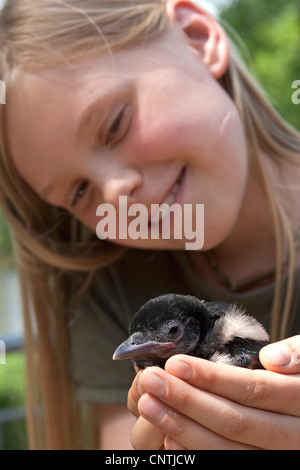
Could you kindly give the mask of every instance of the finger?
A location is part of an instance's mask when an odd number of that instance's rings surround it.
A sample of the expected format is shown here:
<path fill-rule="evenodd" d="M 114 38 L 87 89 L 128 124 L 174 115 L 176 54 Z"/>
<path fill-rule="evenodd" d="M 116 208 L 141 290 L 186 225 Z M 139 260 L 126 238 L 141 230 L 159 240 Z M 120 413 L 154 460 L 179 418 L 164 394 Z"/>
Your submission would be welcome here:
<path fill-rule="evenodd" d="M 165 435 L 159 428 L 157 428 L 152 424 L 141 416 L 140 416 L 137 421 L 132 430 L 131 435 L 131 444 L 135 450 L 159 450 L 163 447 L 164 443 Z"/>
<path fill-rule="evenodd" d="M 284 374 L 300 374 L 300 335 L 299 335 L 265 346 L 260 352 L 260 359 L 264 367 L 268 370 Z"/>
<path fill-rule="evenodd" d="M 284 375 L 264 370 L 251 370 L 224 364 L 218 364 L 200 359 L 195 357 L 183 355 L 177 355 L 168 360 L 165 367 L 166 371 L 173 375 L 186 381 L 190 384 L 198 388 L 224 397 L 237 403 L 251 407 L 296 416 L 300 416 L 299 398 L 300 394 L 300 376 L 296 374 Z"/>
<path fill-rule="evenodd" d="M 189 426 L 193 429 L 191 436 L 196 431 L 198 424 L 210 431 L 231 441 L 245 444 L 259 448 L 270 449 L 295 449 L 300 448 L 300 422 L 298 418 L 277 413 L 272 413 L 244 406 L 222 397 L 196 388 L 158 368 L 152 368 L 147 370 L 141 375 L 140 382 L 144 390 L 156 396 L 149 405 L 149 393 L 144 394 L 140 399 L 138 405 L 139 411 L 143 416 L 181 444 L 186 446 L 187 442 L 177 438 L 187 432 L 186 421 L 183 421 L 182 416 L 190 418 Z M 158 388 L 159 381 L 160 377 L 161 383 Z M 154 381 L 152 375 L 156 376 Z M 175 414 L 171 410 L 175 410 Z"/>
<path fill-rule="evenodd" d="M 164 446 L 165 450 L 170 450 L 174 451 L 183 450 L 188 450 L 188 449 L 177 442 L 169 436 L 166 436 L 164 443 Z M 190 450 L 192 450 L 191 448 Z M 194 450 L 196 450 L 195 448 Z"/>
<path fill-rule="evenodd" d="M 129 410 L 134 416 L 139 417 L 138 407 L 137 406 L 139 398 L 140 400 L 141 394 L 138 387 L 139 379 L 139 377 L 142 371 L 140 371 L 135 377 L 133 381 L 130 389 L 128 393 L 127 404 L 127 406 Z"/>
<path fill-rule="evenodd" d="M 173 450 L 181 450 L 185 449 L 192 450 L 241 450 L 252 449 L 252 446 L 244 445 L 238 442 L 234 442 L 215 433 L 201 425 L 192 419 L 180 413 L 169 407 L 167 407 L 156 398 L 149 394 L 144 394 L 139 403 L 139 410 L 142 416 L 151 422 L 163 432 L 168 435 L 168 439 L 164 442 L 167 444 L 171 442 L 177 447 Z"/>

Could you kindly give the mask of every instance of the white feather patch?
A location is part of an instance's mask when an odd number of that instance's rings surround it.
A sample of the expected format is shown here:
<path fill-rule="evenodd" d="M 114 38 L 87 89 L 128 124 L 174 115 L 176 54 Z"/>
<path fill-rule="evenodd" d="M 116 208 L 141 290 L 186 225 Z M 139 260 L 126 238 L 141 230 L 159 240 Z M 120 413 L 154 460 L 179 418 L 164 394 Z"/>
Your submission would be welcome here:
<path fill-rule="evenodd" d="M 221 317 L 218 321 L 223 323 L 222 328 L 222 335 L 225 342 L 230 342 L 233 338 L 237 337 L 251 339 L 258 341 L 269 341 L 269 336 L 263 326 L 252 317 L 245 314 L 244 310 L 240 308 L 235 305 L 230 305 L 228 310 L 225 316 Z"/>
<path fill-rule="evenodd" d="M 235 365 L 233 358 L 230 354 L 224 354 L 215 352 L 209 359 L 209 361 L 217 363 L 229 364 L 230 365 Z"/>

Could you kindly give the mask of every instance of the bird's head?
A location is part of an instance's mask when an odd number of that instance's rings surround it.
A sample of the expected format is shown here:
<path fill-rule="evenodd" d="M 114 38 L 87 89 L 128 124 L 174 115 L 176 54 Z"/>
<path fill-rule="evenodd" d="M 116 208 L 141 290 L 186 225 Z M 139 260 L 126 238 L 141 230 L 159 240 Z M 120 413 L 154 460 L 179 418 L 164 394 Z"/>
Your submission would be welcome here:
<path fill-rule="evenodd" d="M 192 296 L 184 296 L 176 294 L 166 294 L 151 300 L 142 306 L 134 316 L 129 327 L 129 338 L 122 343 L 116 350 L 113 357 L 114 360 L 128 359 L 132 359 L 135 365 L 136 369 L 142 369 L 149 366 L 155 365 L 163 367 L 167 359 L 172 356 L 179 353 L 192 354 L 197 345 L 206 334 L 211 326 L 210 322 L 210 318 L 204 302 Z"/>

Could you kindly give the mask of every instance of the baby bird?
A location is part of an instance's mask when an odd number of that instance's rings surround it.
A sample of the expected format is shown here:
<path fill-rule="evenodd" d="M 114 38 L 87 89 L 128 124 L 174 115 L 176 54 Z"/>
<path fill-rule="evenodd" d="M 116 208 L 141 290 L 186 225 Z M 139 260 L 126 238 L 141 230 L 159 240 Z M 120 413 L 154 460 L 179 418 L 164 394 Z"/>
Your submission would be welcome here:
<path fill-rule="evenodd" d="M 263 368 L 259 360 L 259 350 L 269 342 L 269 337 L 263 326 L 252 317 L 246 314 L 244 310 L 234 305 L 223 302 L 206 302 L 192 296 L 186 296 L 175 294 L 166 294 L 150 300 L 141 307 L 133 317 L 129 327 L 129 338 L 122 343 L 116 350 L 112 360 L 132 359 L 135 367 L 136 371 L 155 365 L 163 368 L 167 359 L 176 354 L 186 354 L 209 360 L 251 369 Z"/>

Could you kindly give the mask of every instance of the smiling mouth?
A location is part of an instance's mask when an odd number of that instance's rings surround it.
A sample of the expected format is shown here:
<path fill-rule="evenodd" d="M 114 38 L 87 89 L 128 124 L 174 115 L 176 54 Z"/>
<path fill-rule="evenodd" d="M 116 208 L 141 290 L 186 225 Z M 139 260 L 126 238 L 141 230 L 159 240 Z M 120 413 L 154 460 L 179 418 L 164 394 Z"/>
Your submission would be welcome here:
<path fill-rule="evenodd" d="M 181 171 L 181 172 L 178 179 L 177 179 L 175 183 L 172 187 L 170 191 L 165 198 L 161 203 L 162 204 L 166 204 L 170 206 L 175 202 L 176 198 L 180 188 L 184 176 L 185 168 Z"/>
<path fill-rule="evenodd" d="M 181 172 L 178 178 L 174 184 L 169 192 L 164 199 L 160 204 L 160 206 L 164 205 L 168 206 L 166 210 L 160 210 L 159 215 L 159 222 L 161 222 L 164 217 L 165 213 L 168 213 L 170 208 L 175 202 L 183 180 L 185 171 L 185 167 Z"/>
<path fill-rule="evenodd" d="M 165 216 L 169 214 L 170 208 L 175 202 L 181 186 L 185 173 L 186 167 L 184 167 L 179 176 L 167 194 L 162 201 L 157 204 L 154 204 L 151 211 L 151 215 L 148 224 L 149 227 L 155 227 L 156 225 L 161 223 Z M 154 210 L 154 205 L 156 207 Z"/>

